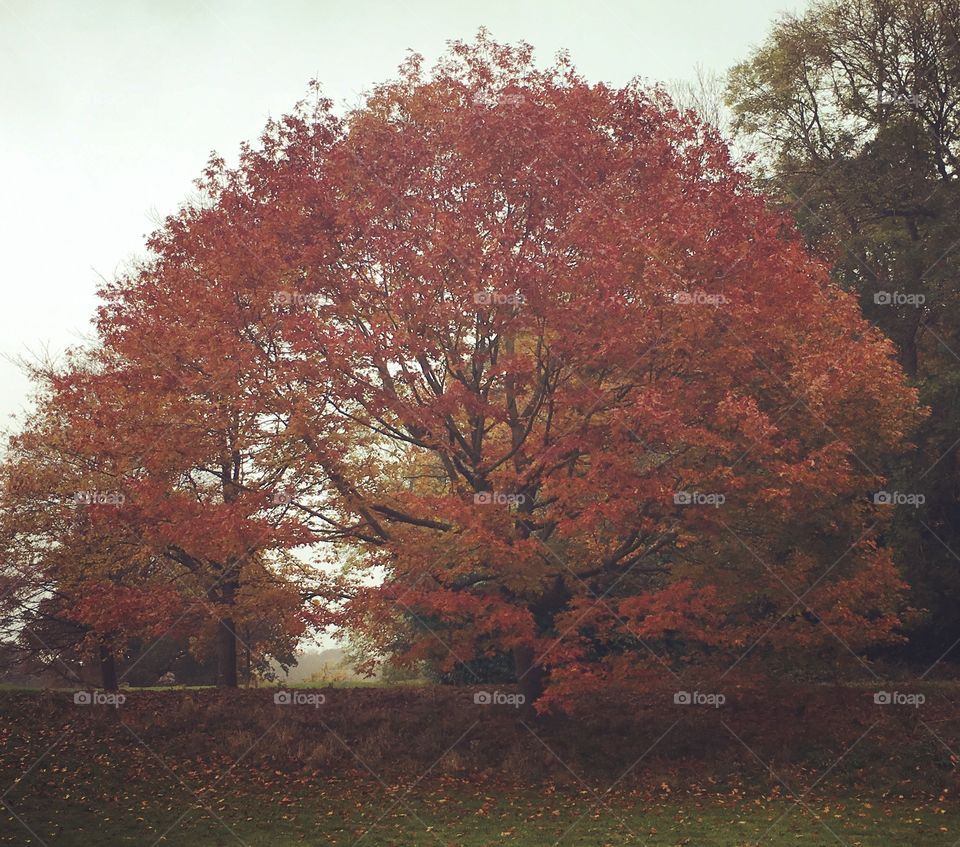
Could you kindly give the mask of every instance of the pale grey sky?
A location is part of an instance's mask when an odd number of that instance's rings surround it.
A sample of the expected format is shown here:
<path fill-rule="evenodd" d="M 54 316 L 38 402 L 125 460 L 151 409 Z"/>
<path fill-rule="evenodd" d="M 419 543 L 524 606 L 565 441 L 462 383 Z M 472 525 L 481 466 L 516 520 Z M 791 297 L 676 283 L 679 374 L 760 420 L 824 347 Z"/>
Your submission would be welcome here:
<path fill-rule="evenodd" d="M 16 425 L 9 415 L 25 408 L 28 386 L 9 359 L 45 349 L 58 352 L 88 332 L 99 276 L 112 277 L 138 251 L 157 218 L 172 211 L 186 197 L 212 149 L 232 160 L 241 140 L 257 138 L 267 117 L 280 115 L 305 94 L 309 78 L 317 78 L 334 102 L 354 104 L 369 85 L 392 76 L 410 48 L 435 60 L 449 38 L 470 38 L 485 25 L 499 41 L 530 41 L 543 62 L 565 47 L 581 72 L 590 79 L 621 83 L 637 75 L 652 82 L 689 77 L 696 63 L 721 73 L 761 41 L 779 12 L 802 9 L 804 0 L 621 0 L 617 2 L 558 0 L 404 0 L 242 2 L 231 0 L 0 0 L 0 158 L 6 175 L 0 197 L 0 428 Z"/>

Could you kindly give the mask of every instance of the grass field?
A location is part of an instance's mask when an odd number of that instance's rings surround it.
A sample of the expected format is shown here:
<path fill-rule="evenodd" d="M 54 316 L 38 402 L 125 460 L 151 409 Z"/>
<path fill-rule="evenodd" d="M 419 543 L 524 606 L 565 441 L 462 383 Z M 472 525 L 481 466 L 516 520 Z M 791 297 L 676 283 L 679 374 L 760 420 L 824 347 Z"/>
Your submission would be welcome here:
<path fill-rule="evenodd" d="M 692 845 L 742 847 L 749 845 L 843 844 L 858 847 L 931 845 L 954 847 L 960 840 L 957 763 L 949 750 L 960 748 L 956 686 L 930 685 L 924 710 L 882 711 L 856 688 L 795 693 L 779 693 L 763 704 L 733 696 L 726 710 L 675 710 L 656 696 L 627 715 L 598 710 L 591 720 L 544 719 L 530 728 L 515 714 L 474 705 L 468 692 L 448 689 L 328 690 L 323 708 L 275 706 L 270 692 L 132 692 L 122 708 L 76 706 L 69 693 L 0 692 L 0 845 L 67 847 L 116 844 L 269 847 L 298 844 L 385 847 L 396 845 L 537 845 Z"/>
<path fill-rule="evenodd" d="M 167 793 L 160 787 L 150 798 L 95 810 L 68 801 L 51 806 L 32 801 L 14 809 L 22 821 L 0 813 L 0 843 L 80 847 L 103 844 L 178 845 L 185 847 L 241 844 L 262 847 L 296 844 L 370 845 L 518 845 L 522 847 L 559 844 L 581 847 L 604 845 L 747 845 L 844 844 L 865 846 L 954 845 L 960 836 L 960 811 L 935 803 L 923 806 L 897 800 L 878 807 L 867 801 L 836 798 L 798 805 L 790 799 L 705 798 L 657 802 L 615 793 L 599 799 L 590 792 L 529 791 L 478 795 L 471 785 L 421 784 L 409 792 L 377 790 L 370 784 L 318 784 L 309 796 L 291 797 L 285 803 L 260 802 L 254 794 L 228 800 L 211 795 L 193 798 L 186 789 Z"/>

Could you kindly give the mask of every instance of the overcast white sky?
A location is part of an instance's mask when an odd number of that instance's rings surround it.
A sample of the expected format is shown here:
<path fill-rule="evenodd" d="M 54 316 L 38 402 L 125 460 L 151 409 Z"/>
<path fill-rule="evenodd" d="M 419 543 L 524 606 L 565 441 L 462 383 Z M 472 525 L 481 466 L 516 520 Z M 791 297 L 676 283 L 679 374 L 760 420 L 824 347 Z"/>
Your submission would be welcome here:
<path fill-rule="evenodd" d="M 621 83 L 637 75 L 653 82 L 690 77 L 696 63 L 720 73 L 760 42 L 779 13 L 804 7 L 803 0 L 651 0 L 613 2 L 574 0 L 403 0 L 233 2 L 229 0 L 0 0 L 0 153 L 5 179 L 0 195 L 0 428 L 17 425 L 9 416 L 25 409 L 29 387 L 9 359 L 48 349 L 59 352 L 88 333 L 99 275 L 111 277 L 141 249 L 145 234 L 191 192 L 193 181 L 214 149 L 232 160 L 241 140 L 257 138 L 267 117 L 280 115 L 305 94 L 308 79 L 318 78 L 334 102 L 354 104 L 369 85 L 392 76 L 410 48 L 435 60 L 449 38 L 471 38 L 482 24 L 499 40 L 531 42 L 544 62 L 562 47 L 569 50 L 578 69 L 590 79 Z"/>

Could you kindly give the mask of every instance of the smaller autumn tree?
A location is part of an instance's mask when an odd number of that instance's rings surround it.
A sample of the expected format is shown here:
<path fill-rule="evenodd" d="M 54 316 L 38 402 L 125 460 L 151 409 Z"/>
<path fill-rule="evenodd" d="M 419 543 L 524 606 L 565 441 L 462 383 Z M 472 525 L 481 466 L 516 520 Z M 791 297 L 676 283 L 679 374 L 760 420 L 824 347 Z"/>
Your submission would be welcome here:
<path fill-rule="evenodd" d="M 277 294 L 286 286 L 289 268 L 272 224 L 282 205 L 258 169 L 270 170 L 269 146 L 283 137 L 284 127 L 272 126 L 263 136 L 265 151 L 245 151 L 243 178 L 214 159 L 199 183 L 202 199 L 169 218 L 147 243 L 151 254 L 141 264 L 103 287 L 96 322 L 95 370 L 69 372 L 55 379 L 56 402 L 67 411 L 76 441 L 88 455 L 120 457 L 134 470 L 127 505 L 115 515 L 152 555 L 162 558 L 178 573 L 178 585 L 202 610 L 209 625 L 197 642 L 218 653 L 220 685 L 237 686 L 240 652 L 248 671 L 272 657 L 288 661 L 300 636 L 313 624 L 312 602 L 329 591 L 316 545 L 344 534 L 326 514 L 326 477 L 318 475 L 302 436 L 289 425 L 305 390 L 301 378 L 291 369 L 289 349 L 279 334 L 286 308 Z M 318 437 L 330 450 L 350 436 L 342 426 Z"/>
<path fill-rule="evenodd" d="M 130 655 L 125 674 L 162 638 L 188 640 L 197 654 L 217 653 L 221 684 L 237 685 L 239 651 L 247 675 L 266 670 L 271 657 L 289 665 L 300 637 L 312 623 L 308 601 L 319 589 L 308 563 L 288 552 L 308 537 L 300 523 L 291 518 L 293 492 L 259 482 L 255 491 L 232 464 L 207 464 L 210 438 L 221 434 L 213 427 L 224 419 L 222 405 L 206 409 L 175 393 L 177 386 L 169 373 L 163 387 L 149 385 L 156 375 L 154 359 L 125 357 L 105 344 L 71 354 L 66 365 L 37 368 L 33 372 L 40 394 L 38 412 L 11 442 L 4 470 L 5 563 L 13 575 L 22 575 L 16 621 L 10 626 L 30 649 L 55 657 L 70 643 L 99 662 L 105 688 L 118 685 L 117 664 Z M 282 476 L 285 464 L 265 469 L 269 481 Z M 227 493 L 208 479 L 228 483 Z"/>
<path fill-rule="evenodd" d="M 215 158 L 198 182 L 199 198 L 168 218 L 148 242 L 148 256 L 102 288 L 91 349 L 73 354 L 66 366 L 38 368 L 34 375 L 44 396 L 44 412 L 57 426 L 32 426 L 21 438 L 24 457 L 17 467 L 18 487 L 10 499 L 11 526 L 48 560 L 55 549 L 64 561 L 47 565 L 43 609 L 53 608 L 49 592 L 70 586 L 67 620 L 115 645 L 135 636 L 145 645 L 178 631 L 198 650 L 217 654 L 219 684 L 235 687 L 241 660 L 247 675 L 266 668 L 271 658 L 287 664 L 306 630 L 328 619 L 317 611 L 319 599 L 339 595 L 339 587 L 316 566 L 325 560 L 318 544 L 352 536 L 328 501 L 329 478 L 311 458 L 315 444 L 334 455 L 351 442 L 352 431 L 331 415 L 331 426 L 318 435 L 317 397 L 304 398 L 306 387 L 279 332 L 288 315 L 289 254 L 300 249 L 295 231 L 276 226 L 288 220 L 275 188 L 273 147 L 283 144 L 290 127 L 274 123 L 265 131 L 261 150 L 244 150 L 242 171 L 229 171 Z M 116 500 L 61 515 L 61 501 L 48 495 L 64 488 L 113 494 Z M 336 121 L 314 122 L 309 129 L 318 146 L 336 137 Z M 301 405 L 311 409 L 312 440 L 290 425 Z M 29 452 L 50 449 L 47 478 L 36 478 Z M 34 542 L 29 521 L 49 521 L 43 539 Z M 60 462 L 77 473 L 55 476 Z"/>
<path fill-rule="evenodd" d="M 3 564 L 5 573 L 18 577 L 7 598 L 11 608 L 5 610 L 6 627 L 27 653 L 43 655 L 50 667 L 76 682 L 76 668 L 70 657 L 99 668 L 101 684 L 107 689 L 118 688 L 117 664 L 135 641 L 152 640 L 187 626 L 186 603 L 168 566 L 144 547 L 117 515 L 125 506 L 130 478 L 115 457 L 79 453 L 64 409 L 56 404 L 43 370 L 33 369 L 40 390 L 36 410 L 21 433 L 10 439 L 0 474 L 2 489 Z"/>
<path fill-rule="evenodd" d="M 282 522 L 289 505 L 273 488 L 252 490 L 240 472 L 241 458 L 220 450 L 211 456 L 208 439 L 216 435 L 222 409 L 213 408 L 211 420 L 187 403 L 173 404 L 172 393 L 133 388 L 148 369 L 145 362 L 125 361 L 114 369 L 93 373 L 70 372 L 58 378 L 57 406 L 70 411 L 71 437 L 85 455 L 120 457 L 130 468 L 122 489 L 123 501 L 100 516 L 107 530 L 132 541 L 138 555 L 161 564 L 171 587 L 182 597 L 181 613 L 155 639 L 191 619 L 190 633 L 196 650 L 214 652 L 219 658 L 219 683 L 234 687 L 238 681 L 238 653 L 243 648 L 249 662 L 261 665 L 273 651 L 285 658 L 306 627 L 301 590 L 308 580 L 306 565 L 277 560 L 284 550 L 301 543 L 302 536 Z M 130 594 L 101 590 L 92 592 L 81 609 L 85 620 L 119 620 L 128 611 L 133 620 L 140 618 Z M 158 608 L 162 595 L 146 582 L 135 586 L 147 608 Z M 87 405 L 90 397 L 96 398 L 95 409 Z"/>

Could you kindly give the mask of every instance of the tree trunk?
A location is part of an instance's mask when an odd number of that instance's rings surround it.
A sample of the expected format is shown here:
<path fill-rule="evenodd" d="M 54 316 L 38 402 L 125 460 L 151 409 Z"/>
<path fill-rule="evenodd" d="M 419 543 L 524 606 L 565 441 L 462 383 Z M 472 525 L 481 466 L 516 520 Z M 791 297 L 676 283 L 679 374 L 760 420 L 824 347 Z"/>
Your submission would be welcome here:
<path fill-rule="evenodd" d="M 99 661 L 102 689 L 109 691 L 118 691 L 118 680 L 115 661 L 113 654 L 107 646 L 101 644 L 99 647 Z"/>
<path fill-rule="evenodd" d="M 218 659 L 217 678 L 217 686 L 227 688 L 238 688 L 238 639 L 232 612 L 239 585 L 235 572 L 230 578 L 224 579 L 216 588 L 215 594 L 211 590 L 211 598 L 217 604 L 221 615 L 217 622 L 217 655 Z"/>
<path fill-rule="evenodd" d="M 219 604 L 226 614 L 218 620 L 217 646 L 218 652 L 218 676 L 217 683 L 220 688 L 238 688 L 238 660 L 237 635 L 234 621 L 230 613 L 234 605 L 240 582 L 240 562 L 229 557 L 225 562 L 218 593 Z M 231 440 L 229 448 L 221 457 L 221 479 L 223 500 L 226 505 L 236 501 L 239 491 L 238 485 L 242 467 L 240 452 L 236 449 L 235 440 Z M 237 416 L 235 412 L 235 424 Z"/>
<path fill-rule="evenodd" d="M 520 692 L 525 699 L 520 711 L 523 718 L 527 720 L 533 719 L 536 715 L 534 704 L 544 692 L 544 678 L 543 667 L 534 663 L 536 659 L 532 645 L 522 645 L 514 648 L 513 653 L 514 667 Z"/>
<path fill-rule="evenodd" d="M 900 362 L 907 376 L 912 379 L 916 378 L 918 370 L 918 350 L 917 346 L 919 329 L 915 328 L 911 333 L 906 336 L 900 346 Z"/>
<path fill-rule="evenodd" d="M 537 716 L 533 705 L 543 695 L 546 684 L 546 673 L 539 661 L 541 657 L 536 654 L 532 645 L 521 645 L 513 649 L 514 668 L 520 692 L 525 698 L 522 712 L 524 719 L 533 719 Z M 541 636 L 553 630 L 556 614 L 563 609 L 570 598 L 570 594 L 561 576 L 556 575 L 551 586 L 528 607 L 533 616 L 537 633 Z"/>
<path fill-rule="evenodd" d="M 219 687 L 234 688 L 238 687 L 237 660 L 237 640 L 233 618 L 226 617 L 218 620 L 218 676 L 217 683 Z"/>
<path fill-rule="evenodd" d="M 244 643 L 244 683 L 246 687 L 250 687 L 252 674 L 252 660 L 250 644 L 252 639 L 249 626 L 245 628 Z"/>

